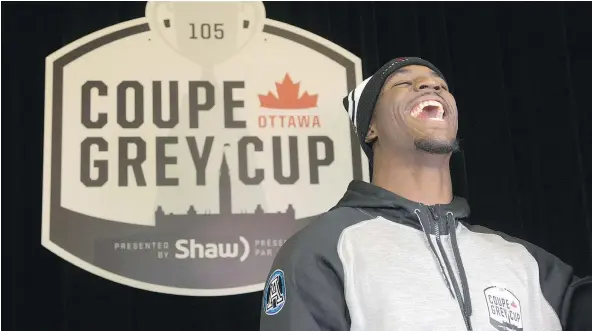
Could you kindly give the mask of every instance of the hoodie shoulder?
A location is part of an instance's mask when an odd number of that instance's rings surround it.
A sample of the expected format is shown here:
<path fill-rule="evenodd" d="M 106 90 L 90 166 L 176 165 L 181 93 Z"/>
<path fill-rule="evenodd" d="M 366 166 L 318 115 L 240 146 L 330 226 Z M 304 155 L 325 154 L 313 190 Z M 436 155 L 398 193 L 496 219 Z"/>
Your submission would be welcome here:
<path fill-rule="evenodd" d="M 372 216 L 356 208 L 344 207 L 337 207 L 316 217 L 306 226 L 287 239 L 285 243 L 282 245 L 273 261 L 272 270 L 281 269 L 287 272 L 299 270 L 299 272 L 310 272 L 309 267 L 314 268 L 320 261 L 327 264 L 342 277 L 342 266 L 340 258 L 338 254 L 338 245 L 340 236 L 345 229 L 360 222 L 373 218 Z"/>
<path fill-rule="evenodd" d="M 373 216 L 360 209 L 352 207 L 337 207 L 329 211 L 321 214 L 316 217 L 306 226 L 290 237 L 284 244 L 278 253 L 278 257 L 282 256 L 286 257 L 290 256 L 293 257 L 303 254 L 317 254 L 324 255 L 333 253 L 337 254 L 337 244 L 340 236 L 344 229 L 360 222 L 374 218 Z"/>

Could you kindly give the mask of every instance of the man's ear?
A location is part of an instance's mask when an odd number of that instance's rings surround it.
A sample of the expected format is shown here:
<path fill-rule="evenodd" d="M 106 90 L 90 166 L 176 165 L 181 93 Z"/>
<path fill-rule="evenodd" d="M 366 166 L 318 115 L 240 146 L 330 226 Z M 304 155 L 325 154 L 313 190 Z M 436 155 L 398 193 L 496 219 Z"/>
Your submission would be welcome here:
<path fill-rule="evenodd" d="M 375 120 L 372 120 L 369 127 L 365 140 L 366 143 L 373 143 L 378 137 L 378 135 L 374 121 Z"/>

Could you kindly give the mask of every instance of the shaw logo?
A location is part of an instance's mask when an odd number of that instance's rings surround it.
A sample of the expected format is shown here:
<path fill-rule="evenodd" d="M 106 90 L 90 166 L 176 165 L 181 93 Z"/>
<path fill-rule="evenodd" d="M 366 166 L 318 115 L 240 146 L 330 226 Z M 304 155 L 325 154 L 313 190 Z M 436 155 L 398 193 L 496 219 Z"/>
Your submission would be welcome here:
<path fill-rule="evenodd" d="M 275 83 L 277 92 L 277 96 L 270 91 L 265 95 L 259 94 L 260 107 L 270 110 L 300 110 L 316 108 L 318 103 L 318 94 L 310 95 L 307 90 L 300 96 L 300 82 L 294 83 L 288 72 L 281 83 Z M 271 114 L 259 115 L 258 122 L 260 128 L 320 128 L 321 126 L 319 115 L 303 114 L 283 114 Z"/>
<path fill-rule="evenodd" d="M 494 286 L 492 286 L 485 289 L 484 292 L 486 303 L 488 307 L 489 317 L 490 322 L 493 327 L 500 331 L 523 331 L 523 326 L 520 302 L 516 296 L 507 289 Z"/>
<path fill-rule="evenodd" d="M 205 258 L 209 259 L 226 258 L 235 258 L 239 257 L 239 243 L 209 243 L 203 244 L 198 242 L 194 239 L 186 240 L 188 239 L 181 239 L 176 241 L 175 246 L 177 250 L 175 254 L 175 258 L 180 259 L 186 259 L 188 258 L 193 259 L 197 258 L 201 259 Z M 244 237 L 240 236 L 239 239 L 243 248 L 243 252 L 240 256 L 240 262 L 244 262 L 249 257 L 250 251 L 250 247 L 248 242 Z"/>

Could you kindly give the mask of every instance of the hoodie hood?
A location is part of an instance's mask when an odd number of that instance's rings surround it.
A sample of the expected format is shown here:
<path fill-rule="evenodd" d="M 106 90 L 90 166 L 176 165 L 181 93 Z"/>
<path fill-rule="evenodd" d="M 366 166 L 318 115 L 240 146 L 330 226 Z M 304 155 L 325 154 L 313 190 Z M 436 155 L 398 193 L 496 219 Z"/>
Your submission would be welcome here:
<path fill-rule="evenodd" d="M 358 208 L 366 211 L 374 216 L 382 216 L 388 219 L 409 225 L 419 230 L 423 229 L 417 213 L 425 213 L 429 210 L 437 215 L 443 216 L 450 213 L 457 220 L 468 218 L 470 211 L 467 201 L 463 198 L 455 196 L 449 204 L 442 204 L 429 206 L 409 200 L 387 190 L 367 182 L 358 180 L 354 180 L 349 184 L 345 194 L 333 209 L 344 207 Z"/>

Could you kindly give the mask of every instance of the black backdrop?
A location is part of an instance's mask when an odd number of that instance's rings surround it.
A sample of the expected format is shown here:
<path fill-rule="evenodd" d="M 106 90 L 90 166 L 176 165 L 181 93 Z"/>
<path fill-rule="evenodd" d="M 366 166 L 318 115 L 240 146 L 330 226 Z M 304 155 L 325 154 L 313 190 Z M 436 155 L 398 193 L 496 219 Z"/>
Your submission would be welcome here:
<path fill-rule="evenodd" d="M 301 27 L 335 42 L 362 57 L 365 77 L 394 56 L 420 56 L 430 60 L 442 69 L 454 89 L 460 113 L 460 133 L 465 154 L 473 221 L 528 240 L 546 249 L 573 266 L 579 275 L 592 274 L 592 179 L 589 172 L 592 167 L 592 60 L 590 9 L 577 3 L 385 3 L 267 2 L 267 17 Z M 261 293 L 217 298 L 191 298 L 145 292 L 107 281 L 70 265 L 40 246 L 45 56 L 64 45 L 101 28 L 144 15 L 145 2 L 15 3 L 2 2 L 2 112 L 5 116 L 5 195 L 3 247 L 5 291 L 9 291 L 11 300 L 3 306 L 10 309 L 10 330 L 257 330 Z"/>

